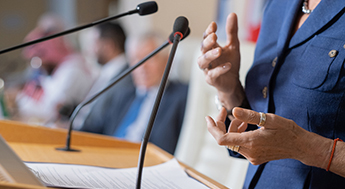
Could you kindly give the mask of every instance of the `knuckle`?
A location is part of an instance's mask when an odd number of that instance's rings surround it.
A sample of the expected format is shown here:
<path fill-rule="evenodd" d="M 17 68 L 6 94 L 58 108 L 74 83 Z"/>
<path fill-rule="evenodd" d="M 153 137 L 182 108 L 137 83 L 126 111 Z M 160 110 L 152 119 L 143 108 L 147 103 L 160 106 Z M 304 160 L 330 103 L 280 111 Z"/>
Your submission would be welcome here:
<path fill-rule="evenodd" d="M 201 68 L 203 61 L 202 61 L 203 59 L 203 55 L 202 55 L 198 57 L 197 62 L 198 66 Z"/>
<path fill-rule="evenodd" d="M 205 52 L 207 53 L 203 54 L 202 58 L 203 56 L 203 59 L 208 60 L 209 56 L 209 52 Z"/>
<path fill-rule="evenodd" d="M 293 127 L 295 127 L 296 124 L 293 120 L 289 119 L 288 121 L 290 126 Z"/>
<path fill-rule="evenodd" d="M 205 38 L 203 42 L 203 46 L 209 48 L 211 47 L 216 43 L 217 39 L 217 35 L 214 33 L 209 34 L 206 38 Z"/>
<path fill-rule="evenodd" d="M 252 154 L 249 154 L 247 158 L 248 162 L 249 160 L 251 164 L 255 165 L 259 165 L 260 163 L 259 159 Z"/>
<path fill-rule="evenodd" d="M 260 161 L 259 161 L 256 159 L 252 159 L 251 163 L 254 165 L 260 165 Z"/>
<path fill-rule="evenodd" d="M 252 149 L 255 149 L 255 145 L 253 141 L 250 141 L 246 143 L 246 147 L 252 151 Z"/>
<path fill-rule="evenodd" d="M 292 131 L 293 129 L 293 131 L 297 129 L 297 124 L 292 120 L 288 120 L 289 127 L 290 127 Z"/>
<path fill-rule="evenodd" d="M 225 136 L 223 136 L 217 139 L 218 146 L 219 145 L 226 145 L 226 140 Z"/>
<path fill-rule="evenodd" d="M 212 84 L 214 84 L 212 79 L 207 75 L 205 79 L 208 84 L 212 86 L 214 85 Z"/>
<path fill-rule="evenodd" d="M 248 121 L 251 122 L 255 121 L 255 117 L 256 117 L 255 113 L 252 111 L 250 111 L 248 115 Z"/>
<path fill-rule="evenodd" d="M 208 38 L 210 39 L 208 40 L 215 41 L 217 40 L 217 35 L 215 33 L 210 33 L 212 34 L 209 34 Z"/>

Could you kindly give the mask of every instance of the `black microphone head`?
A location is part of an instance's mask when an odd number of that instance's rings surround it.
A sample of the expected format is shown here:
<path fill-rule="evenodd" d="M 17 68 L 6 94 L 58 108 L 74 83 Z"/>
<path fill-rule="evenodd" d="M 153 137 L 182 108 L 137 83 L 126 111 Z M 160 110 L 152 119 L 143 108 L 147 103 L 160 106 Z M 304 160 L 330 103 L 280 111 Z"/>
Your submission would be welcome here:
<path fill-rule="evenodd" d="M 137 5 L 136 9 L 138 12 L 138 14 L 142 16 L 145 15 L 151 14 L 157 12 L 158 8 L 157 3 L 154 1 L 150 1 L 142 3 L 138 5 Z"/>
<path fill-rule="evenodd" d="M 184 34 L 183 38 L 180 40 L 182 40 L 189 36 L 189 35 L 191 31 L 189 27 L 188 27 L 186 32 Z"/>
<path fill-rule="evenodd" d="M 189 23 L 187 18 L 183 16 L 181 16 L 176 19 L 173 27 L 173 31 L 174 35 L 178 32 L 183 35 L 185 34 L 188 29 L 188 27 Z M 183 37 L 182 35 L 181 37 Z"/>
<path fill-rule="evenodd" d="M 188 35 L 189 37 L 190 32 L 190 28 L 188 27 L 186 32 L 183 34 L 183 38 L 181 40 L 185 39 Z M 169 43 L 173 43 L 174 37 L 174 32 L 172 32 L 169 36 L 168 41 L 169 39 Z"/>

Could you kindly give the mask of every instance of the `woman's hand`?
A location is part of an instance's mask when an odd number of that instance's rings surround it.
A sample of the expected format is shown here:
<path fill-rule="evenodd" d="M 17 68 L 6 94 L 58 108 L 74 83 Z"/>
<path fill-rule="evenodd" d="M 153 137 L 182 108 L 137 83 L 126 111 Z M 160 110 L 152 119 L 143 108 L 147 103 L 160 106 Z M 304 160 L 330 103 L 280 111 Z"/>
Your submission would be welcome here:
<path fill-rule="evenodd" d="M 264 125 L 258 129 L 253 131 L 244 132 L 248 123 L 258 125 L 260 121 L 260 114 L 254 111 L 240 108 L 234 108 L 233 113 L 235 119 L 231 123 L 228 131 L 225 130 L 225 124 L 226 110 L 222 109 L 215 121 L 210 117 L 206 117 L 207 124 L 209 132 L 213 135 L 219 145 L 230 146 L 240 146 L 239 151 L 238 152 L 248 159 L 252 164 L 257 165 L 274 160 L 290 158 L 298 160 L 305 164 L 326 169 L 330 153 L 329 151 L 332 145 L 332 140 L 320 136 L 314 133 L 309 132 L 300 127 L 294 121 L 272 114 L 266 114 L 266 121 Z"/>
<path fill-rule="evenodd" d="M 207 83 L 215 87 L 219 91 L 225 93 L 232 93 L 234 89 L 233 88 L 239 84 L 240 53 L 239 48 L 238 29 L 237 18 L 236 14 L 232 13 L 227 17 L 226 29 L 227 41 L 225 46 L 221 47 L 217 42 L 217 36 L 215 33 L 217 30 L 217 26 L 215 22 L 213 22 L 209 25 L 204 34 L 204 39 L 201 46 L 202 56 L 199 57 L 197 62 L 199 66 L 204 72 L 206 79 Z"/>

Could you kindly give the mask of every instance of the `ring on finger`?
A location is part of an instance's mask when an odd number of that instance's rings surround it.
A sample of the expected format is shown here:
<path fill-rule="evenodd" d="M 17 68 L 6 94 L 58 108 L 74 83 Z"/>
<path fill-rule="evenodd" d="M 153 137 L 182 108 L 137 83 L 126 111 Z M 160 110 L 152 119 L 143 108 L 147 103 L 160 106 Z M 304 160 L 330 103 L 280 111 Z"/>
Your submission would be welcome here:
<path fill-rule="evenodd" d="M 260 114 L 260 120 L 258 126 L 264 126 L 266 122 L 266 114 L 262 112 L 258 113 Z"/>
<path fill-rule="evenodd" d="M 226 147 L 232 151 L 237 152 L 239 152 L 240 146 L 239 145 L 231 146 L 230 145 Z"/>

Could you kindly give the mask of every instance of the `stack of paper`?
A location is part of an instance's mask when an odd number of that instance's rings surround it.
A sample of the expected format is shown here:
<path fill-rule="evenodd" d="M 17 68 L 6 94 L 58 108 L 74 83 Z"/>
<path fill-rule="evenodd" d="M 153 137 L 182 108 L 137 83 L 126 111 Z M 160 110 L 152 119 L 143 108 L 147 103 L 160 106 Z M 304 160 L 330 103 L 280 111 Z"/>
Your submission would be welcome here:
<path fill-rule="evenodd" d="M 25 163 L 42 182 L 49 186 L 57 187 L 80 188 L 135 188 L 136 184 L 136 180 L 137 168 L 119 169 L 115 169 L 98 167 L 78 165 L 43 163 Z M 142 189 L 160 189 L 164 188 L 169 189 L 198 188 L 209 188 L 189 176 L 182 170 L 175 158 L 163 164 L 150 167 L 145 167 L 143 171 L 142 182 Z"/>

